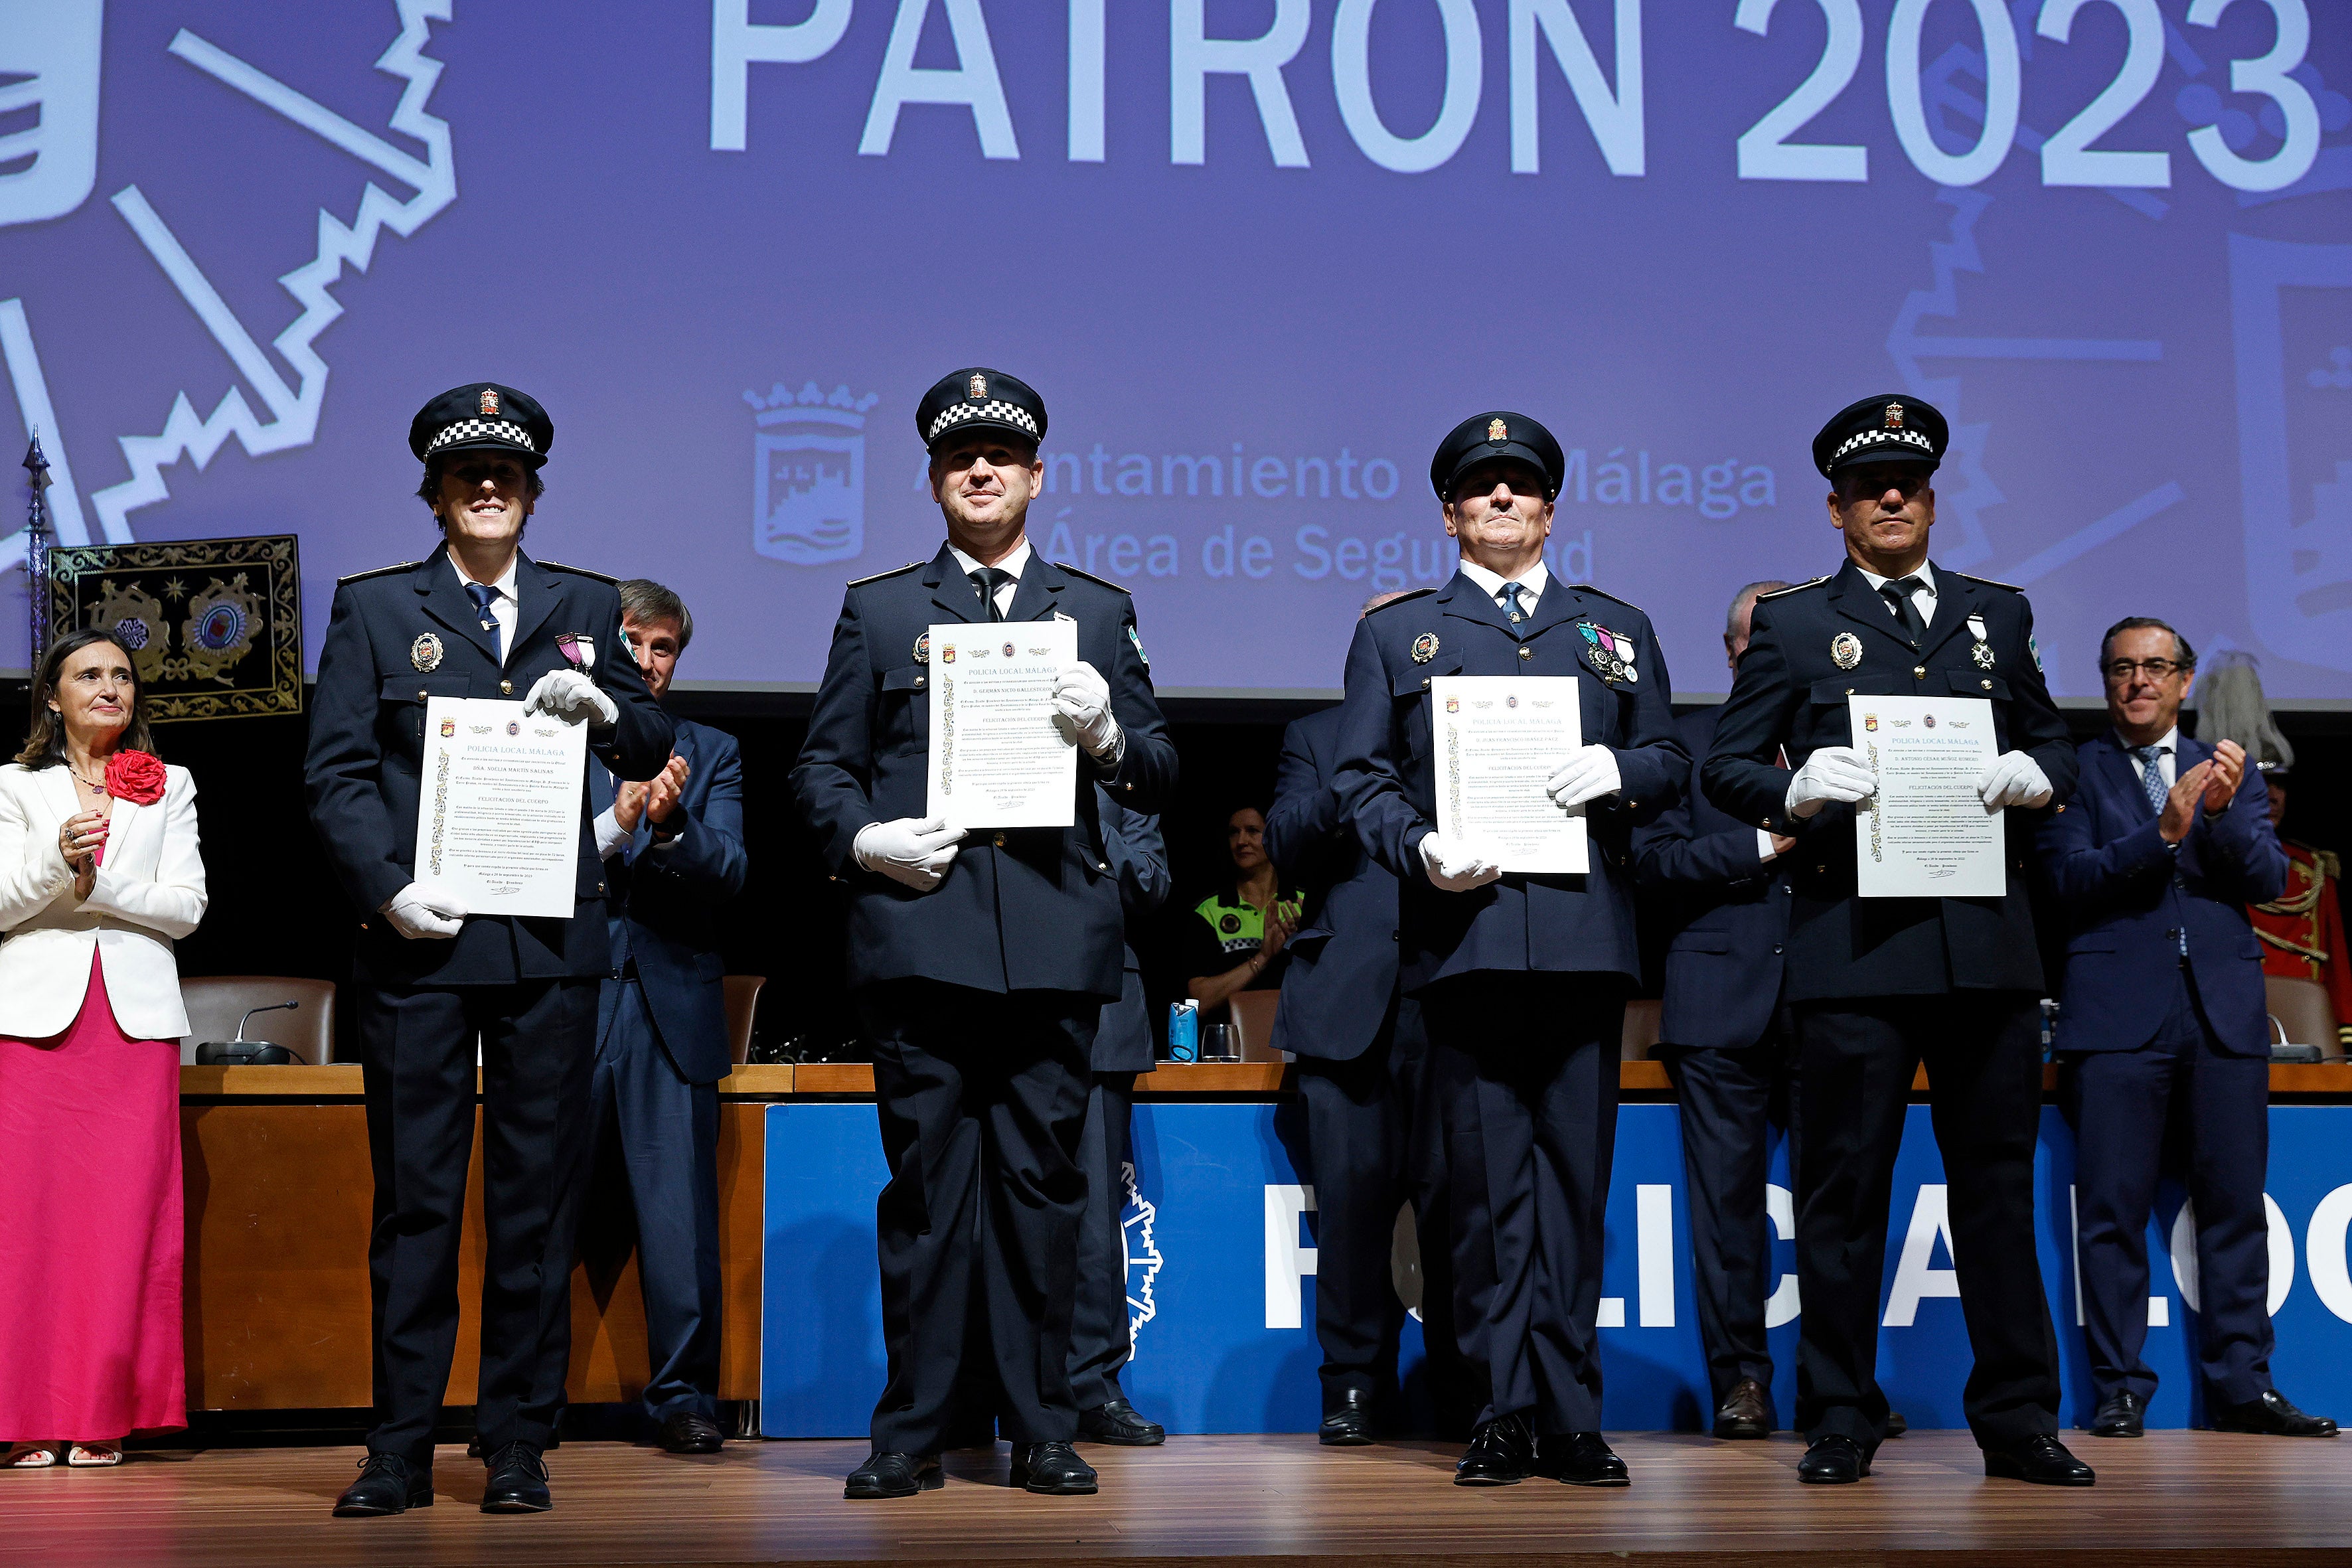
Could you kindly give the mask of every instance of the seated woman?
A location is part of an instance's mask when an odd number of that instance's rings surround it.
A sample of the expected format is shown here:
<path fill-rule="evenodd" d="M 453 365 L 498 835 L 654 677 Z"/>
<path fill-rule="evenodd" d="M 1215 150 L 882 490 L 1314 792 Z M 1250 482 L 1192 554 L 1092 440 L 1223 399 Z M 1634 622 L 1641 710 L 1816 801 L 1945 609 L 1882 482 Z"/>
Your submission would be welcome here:
<path fill-rule="evenodd" d="M 86 629 L 58 639 L 42 660 L 32 687 L 32 724 L 25 750 L 0 772 L 0 1143 L 9 1173 L 6 1219 L 0 1226 L 0 1467 L 33 1468 L 116 1465 L 129 1433 L 185 1426 L 182 1301 L 183 1231 L 178 1040 L 189 1031 L 172 944 L 198 927 L 208 901 L 190 774 L 155 759 L 132 653 L 108 630 Z"/>
<path fill-rule="evenodd" d="M 1232 813 L 1226 828 L 1232 872 L 1228 885 L 1196 905 L 1192 918 L 1184 921 L 1188 995 L 1198 1001 L 1203 1024 L 1226 1018 L 1230 996 L 1244 989 L 1278 989 L 1284 967 L 1284 945 L 1301 920 L 1302 901 L 1299 893 L 1280 894 L 1278 874 L 1264 848 L 1265 817 L 1255 807 L 1244 806 Z"/>

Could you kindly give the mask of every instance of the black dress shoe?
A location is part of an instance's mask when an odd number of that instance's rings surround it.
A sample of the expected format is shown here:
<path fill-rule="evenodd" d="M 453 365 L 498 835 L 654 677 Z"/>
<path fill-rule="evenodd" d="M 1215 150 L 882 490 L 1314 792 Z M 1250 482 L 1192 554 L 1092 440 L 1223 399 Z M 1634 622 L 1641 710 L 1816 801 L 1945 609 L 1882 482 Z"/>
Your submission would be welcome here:
<path fill-rule="evenodd" d="M 2209 1424 L 2214 1431 L 2290 1436 L 2332 1437 L 2337 1435 L 2337 1424 L 2331 1418 L 2305 1415 L 2274 1389 L 2264 1392 L 2257 1400 L 2235 1405 L 2209 1400 L 2207 1409 Z"/>
<path fill-rule="evenodd" d="M 846 1500 L 875 1500 L 914 1496 L 920 1490 L 936 1489 L 944 1484 L 944 1477 L 936 1456 L 875 1450 L 847 1479 L 844 1494 Z"/>
<path fill-rule="evenodd" d="M 2100 1402 L 2087 1430 L 2091 1436 L 2108 1438 L 2138 1438 L 2144 1436 L 2144 1403 L 2138 1396 L 2127 1391 L 2119 1391 Z"/>
<path fill-rule="evenodd" d="M 1812 1442 L 1797 1466 L 1798 1478 L 1801 1483 L 1821 1485 L 1853 1484 L 1870 1475 L 1871 1457 L 1856 1441 L 1840 1435 L 1827 1435 Z"/>
<path fill-rule="evenodd" d="M 1900 1438 L 1907 1433 L 1907 1421 L 1902 1413 L 1890 1410 L 1884 1425 L 1884 1436 L 1887 1438 Z"/>
<path fill-rule="evenodd" d="M 718 1453 L 721 1450 L 724 1439 L 719 1428 L 707 1417 L 691 1411 L 678 1411 L 666 1417 L 660 1425 L 658 1445 L 668 1453 L 684 1455 Z"/>
<path fill-rule="evenodd" d="M 1093 1495 L 1098 1490 L 1097 1472 L 1066 1442 L 1046 1442 L 1015 1446 L 1011 1479 L 1029 1492 L 1044 1495 Z"/>
<path fill-rule="evenodd" d="M 1457 1465 L 1454 1484 L 1461 1486 L 1497 1486 L 1516 1484 L 1534 1474 L 1535 1443 L 1523 1417 L 1514 1415 L 1491 1420 L 1479 1426 Z"/>
<path fill-rule="evenodd" d="M 541 1451 L 527 1442 L 517 1440 L 506 1444 L 487 1461 L 489 1473 L 480 1508 L 485 1513 L 517 1513 L 546 1511 L 553 1506 Z"/>
<path fill-rule="evenodd" d="M 393 1454 L 373 1453 L 360 1463 L 361 1475 L 340 1495 L 332 1511 L 335 1517 L 370 1517 L 399 1514 L 411 1508 L 431 1507 L 435 1500 L 430 1468 L 412 1468 L 405 1460 Z"/>
<path fill-rule="evenodd" d="M 1367 1446 L 1374 1441 L 1372 1427 L 1372 1394 L 1369 1389 L 1348 1388 L 1340 1391 L 1336 1401 L 1329 1404 L 1322 1418 L 1318 1433 L 1318 1443 L 1324 1446 Z"/>
<path fill-rule="evenodd" d="M 2035 1484 L 2069 1487 L 2089 1487 L 2095 1483 L 2095 1470 L 2075 1458 L 2055 1436 L 2039 1435 L 2017 1445 L 2000 1448 L 1984 1448 L 1985 1470 L 1989 1477 L 2017 1479 Z"/>
<path fill-rule="evenodd" d="M 1123 1396 L 1080 1413 L 1078 1434 L 1081 1440 L 1122 1446 L 1157 1446 L 1166 1441 L 1165 1426 L 1143 1418 Z"/>
<path fill-rule="evenodd" d="M 1756 1379 L 1742 1378 L 1732 1386 L 1716 1411 L 1712 1434 L 1719 1439 L 1768 1439 L 1773 1428 L 1767 1391 Z"/>
<path fill-rule="evenodd" d="M 1538 1438 L 1534 1472 L 1569 1484 L 1591 1487 L 1621 1487 L 1630 1485 L 1629 1472 L 1624 1463 L 1609 1447 L 1600 1432 L 1590 1431 Z"/>

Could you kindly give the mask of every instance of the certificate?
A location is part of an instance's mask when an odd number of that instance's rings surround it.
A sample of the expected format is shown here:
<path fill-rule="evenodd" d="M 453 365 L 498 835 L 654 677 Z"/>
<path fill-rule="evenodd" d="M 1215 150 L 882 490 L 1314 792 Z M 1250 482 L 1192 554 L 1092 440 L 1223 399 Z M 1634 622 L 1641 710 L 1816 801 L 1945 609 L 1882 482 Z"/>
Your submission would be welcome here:
<path fill-rule="evenodd" d="M 415 878 L 455 892 L 474 914 L 569 918 L 574 913 L 588 727 L 543 713 L 526 715 L 520 701 L 434 698 L 425 706 L 426 736 L 414 862 Z"/>
<path fill-rule="evenodd" d="M 1438 677 L 1431 681 L 1436 753 L 1438 831 L 1451 841 L 1482 843 L 1493 848 L 1503 871 L 1533 874 L 1584 874 L 1590 870 L 1584 807 L 1561 808 L 1546 793 L 1547 781 L 1581 743 L 1579 685 L 1573 677 Z"/>
<path fill-rule="evenodd" d="M 1934 897 L 2001 897 L 2007 890 L 2004 815 L 1984 809 L 1975 781 L 1998 755 L 1991 704 L 1985 699 L 1849 697 L 1853 744 L 1878 777 L 1877 792 L 1854 808 L 1859 896 L 1865 898 Z"/>
<path fill-rule="evenodd" d="M 936 624 L 929 626 L 930 742 L 928 765 L 927 814 L 967 828 L 1067 826 L 1075 823 L 1077 753 L 1075 740 L 1056 721 L 1050 697 L 1061 670 L 1076 662 L 1076 622 L 1059 617 L 1047 621 Z"/>

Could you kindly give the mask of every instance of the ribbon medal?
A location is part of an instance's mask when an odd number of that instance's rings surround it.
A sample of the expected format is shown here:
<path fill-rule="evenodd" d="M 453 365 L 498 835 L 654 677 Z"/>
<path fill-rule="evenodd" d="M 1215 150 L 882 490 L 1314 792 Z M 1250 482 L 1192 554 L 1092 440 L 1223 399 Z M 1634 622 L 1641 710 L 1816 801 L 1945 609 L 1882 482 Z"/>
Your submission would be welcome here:
<path fill-rule="evenodd" d="M 567 633 L 561 634 L 555 638 L 556 646 L 570 664 L 578 668 L 593 672 L 595 657 L 593 638 L 587 634 Z"/>
<path fill-rule="evenodd" d="M 1593 666 L 1605 679 L 1631 684 L 1638 681 L 1640 676 L 1634 667 L 1635 647 L 1631 639 L 1588 621 L 1580 621 L 1576 626 L 1590 647 Z"/>
<path fill-rule="evenodd" d="M 1968 617 L 1967 626 L 1976 641 L 1971 650 L 1971 657 L 1979 668 L 1986 669 L 1994 668 L 1997 657 L 1988 642 L 1989 633 L 1982 616 L 1973 615 Z"/>

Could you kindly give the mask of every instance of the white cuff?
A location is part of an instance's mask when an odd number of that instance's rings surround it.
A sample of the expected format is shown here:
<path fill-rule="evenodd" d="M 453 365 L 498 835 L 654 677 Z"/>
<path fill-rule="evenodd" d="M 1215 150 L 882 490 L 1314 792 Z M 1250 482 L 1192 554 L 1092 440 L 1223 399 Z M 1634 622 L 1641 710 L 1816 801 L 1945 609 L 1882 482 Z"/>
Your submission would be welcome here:
<path fill-rule="evenodd" d="M 1768 830 L 1759 828 L 1756 833 L 1760 863 L 1769 864 L 1777 858 L 1778 852 L 1773 844 L 1773 835 Z"/>
<path fill-rule="evenodd" d="M 634 836 L 619 828 L 614 808 L 608 807 L 594 819 L 593 829 L 600 859 L 610 859 L 628 845 Z"/>

